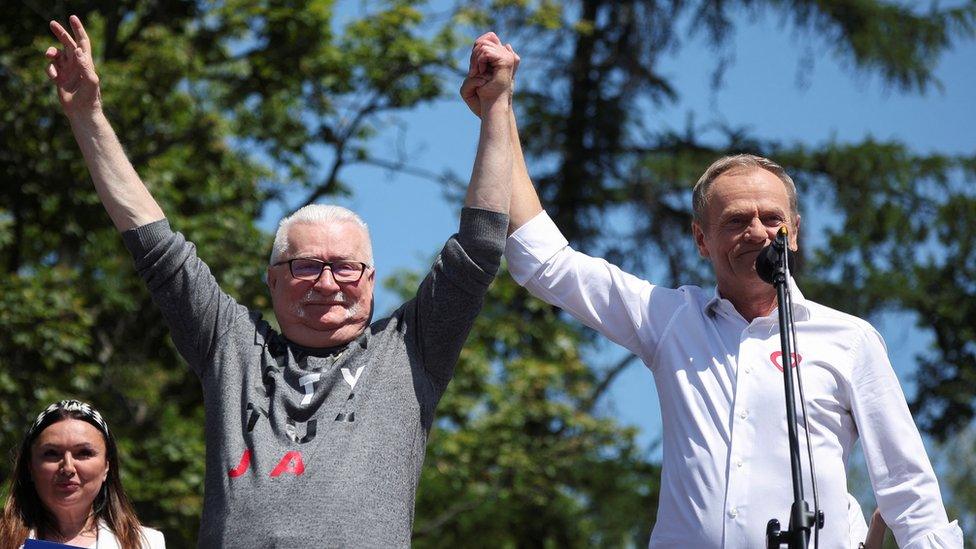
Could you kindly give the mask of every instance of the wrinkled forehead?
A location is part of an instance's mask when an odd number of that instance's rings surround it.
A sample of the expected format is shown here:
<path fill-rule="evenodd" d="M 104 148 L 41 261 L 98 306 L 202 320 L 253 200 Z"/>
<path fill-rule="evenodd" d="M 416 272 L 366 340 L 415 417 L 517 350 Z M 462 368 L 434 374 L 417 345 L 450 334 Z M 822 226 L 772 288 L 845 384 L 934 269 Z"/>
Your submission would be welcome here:
<path fill-rule="evenodd" d="M 290 255 L 316 255 L 364 260 L 371 259 L 371 244 L 367 232 L 359 225 L 351 221 L 300 221 L 290 225 L 287 236 L 287 248 Z"/>
<path fill-rule="evenodd" d="M 718 215 L 727 207 L 750 208 L 760 205 L 765 209 L 777 209 L 788 215 L 792 212 L 789 190 L 786 184 L 775 174 L 760 167 L 737 167 L 725 172 L 714 180 L 705 193 L 705 218 Z"/>

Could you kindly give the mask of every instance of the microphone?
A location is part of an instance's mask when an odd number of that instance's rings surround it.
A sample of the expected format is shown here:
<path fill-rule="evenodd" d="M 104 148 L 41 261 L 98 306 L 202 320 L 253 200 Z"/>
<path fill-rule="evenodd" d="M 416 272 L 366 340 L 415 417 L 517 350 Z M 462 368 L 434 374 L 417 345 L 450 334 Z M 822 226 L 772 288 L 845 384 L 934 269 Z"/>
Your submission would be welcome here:
<path fill-rule="evenodd" d="M 788 269 L 791 273 L 795 268 L 795 264 L 794 253 L 787 246 L 787 239 L 788 231 L 786 225 L 782 225 L 772 243 L 761 250 L 756 259 L 755 267 L 758 275 L 762 280 L 770 284 L 775 284 L 776 274 L 780 272 L 784 272 L 783 259 L 785 254 L 788 264 Z"/>

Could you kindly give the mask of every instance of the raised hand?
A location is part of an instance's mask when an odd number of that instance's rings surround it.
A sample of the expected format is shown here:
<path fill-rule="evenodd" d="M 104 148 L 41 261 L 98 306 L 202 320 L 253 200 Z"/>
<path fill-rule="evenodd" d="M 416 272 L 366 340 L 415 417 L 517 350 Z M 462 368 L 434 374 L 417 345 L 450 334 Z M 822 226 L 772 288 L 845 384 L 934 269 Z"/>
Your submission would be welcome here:
<path fill-rule="evenodd" d="M 60 101 L 66 115 L 70 116 L 90 114 L 101 110 L 101 101 L 99 79 L 95 71 L 89 38 L 79 18 L 73 15 L 69 19 L 73 35 L 55 21 L 50 22 L 51 31 L 64 48 L 49 47 L 44 54 L 51 61 L 46 70 L 47 75 L 56 84 Z"/>
<path fill-rule="evenodd" d="M 515 53 L 510 44 L 503 45 L 495 33 L 489 32 L 476 39 L 469 61 L 469 70 L 460 90 L 462 98 L 471 110 L 480 118 L 483 105 L 503 98 L 508 102 L 511 98 L 515 76 L 520 60 L 519 56 Z"/>

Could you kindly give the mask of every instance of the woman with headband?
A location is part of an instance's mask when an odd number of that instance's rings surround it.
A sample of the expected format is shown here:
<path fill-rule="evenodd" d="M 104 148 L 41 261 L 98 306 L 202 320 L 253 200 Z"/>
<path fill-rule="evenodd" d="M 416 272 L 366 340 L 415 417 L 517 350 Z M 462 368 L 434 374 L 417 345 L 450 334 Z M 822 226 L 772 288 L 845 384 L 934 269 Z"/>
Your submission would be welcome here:
<path fill-rule="evenodd" d="M 158 531 L 141 526 L 121 484 L 118 453 L 114 438 L 100 414 L 88 404 L 74 400 L 65 400 L 51 405 L 40 414 L 28 430 L 16 456 L 7 498 L 0 521 L 0 549 L 18 549 L 29 539 L 45 540 L 71 546 L 102 549 L 156 549 L 165 547 L 162 534 Z"/>

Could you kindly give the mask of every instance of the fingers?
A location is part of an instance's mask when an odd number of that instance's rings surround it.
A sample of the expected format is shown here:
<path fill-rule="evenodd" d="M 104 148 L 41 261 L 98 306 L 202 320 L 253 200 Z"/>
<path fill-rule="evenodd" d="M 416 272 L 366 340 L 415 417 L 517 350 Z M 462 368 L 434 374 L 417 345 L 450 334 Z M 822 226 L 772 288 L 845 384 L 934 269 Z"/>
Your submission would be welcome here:
<path fill-rule="evenodd" d="M 478 75 L 466 78 L 462 84 L 460 91 L 460 95 L 465 99 L 471 98 L 477 96 L 477 89 L 488 82 L 488 78 L 482 75 Z"/>
<path fill-rule="evenodd" d="M 485 41 L 500 45 L 501 42 L 497 35 L 493 32 L 489 31 L 480 36 L 476 39 L 476 43 Z"/>
<path fill-rule="evenodd" d="M 57 21 L 50 21 L 50 29 L 57 39 L 64 45 L 66 50 L 69 49 L 73 50 L 79 46 L 77 44 L 68 31 L 63 28 Z"/>
<path fill-rule="evenodd" d="M 52 46 L 45 51 L 45 56 L 50 62 L 46 69 L 46 73 L 51 80 L 57 80 L 59 74 L 63 72 L 64 63 L 65 59 L 64 52 Z"/>
<path fill-rule="evenodd" d="M 505 44 L 505 47 L 507 50 L 514 58 L 513 74 L 517 70 L 520 63 L 520 58 L 511 45 L 512 44 Z"/>
<path fill-rule="evenodd" d="M 89 38 L 80 19 L 74 15 L 69 16 L 69 22 L 72 28 L 74 35 L 78 37 L 78 43 L 85 51 L 89 51 L 90 43 Z"/>
<path fill-rule="evenodd" d="M 477 61 L 478 69 L 478 74 L 485 74 L 489 67 L 489 62 L 486 56 L 485 48 L 483 44 L 477 47 L 476 50 L 478 53 Z"/>
<path fill-rule="evenodd" d="M 460 94 L 465 104 L 476 116 L 481 117 L 480 99 L 477 91 L 489 81 L 484 75 L 477 75 L 465 78 L 460 90 Z"/>
<path fill-rule="evenodd" d="M 477 42 L 472 48 L 471 54 L 469 60 L 469 70 L 467 76 L 472 77 L 477 74 L 477 58 L 478 54 L 477 49 Z"/>
<path fill-rule="evenodd" d="M 488 62 L 485 58 L 486 54 L 486 47 L 488 47 L 486 42 L 481 41 L 474 44 L 470 58 L 468 78 L 484 74 L 489 68 Z"/>
<path fill-rule="evenodd" d="M 481 74 L 485 74 L 491 71 L 493 66 L 497 64 L 505 65 L 506 57 L 511 61 L 513 73 L 518 67 L 520 59 L 510 44 L 503 44 L 497 35 L 493 32 L 487 32 L 477 38 L 473 45 L 469 61 L 469 69 L 467 73 L 468 78 Z"/>
<path fill-rule="evenodd" d="M 489 42 L 483 39 L 484 35 L 473 43 L 471 54 L 469 61 L 469 66 L 468 77 L 472 77 L 485 71 L 486 67 L 482 60 L 484 49 Z"/>
<path fill-rule="evenodd" d="M 512 67 L 513 73 L 519 61 L 518 57 L 510 47 L 503 46 L 499 44 L 487 43 L 482 43 L 477 46 L 475 50 L 479 67 L 479 74 L 492 71 L 497 68 L 508 67 Z"/>
<path fill-rule="evenodd" d="M 469 60 L 469 70 L 460 89 L 460 94 L 466 105 L 480 118 L 484 102 L 492 103 L 511 93 L 514 85 L 514 75 L 520 60 L 510 44 L 503 44 L 495 33 L 489 32 L 480 36 L 473 44 Z M 508 95 L 508 102 L 511 103 L 511 96 Z"/>

